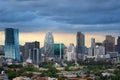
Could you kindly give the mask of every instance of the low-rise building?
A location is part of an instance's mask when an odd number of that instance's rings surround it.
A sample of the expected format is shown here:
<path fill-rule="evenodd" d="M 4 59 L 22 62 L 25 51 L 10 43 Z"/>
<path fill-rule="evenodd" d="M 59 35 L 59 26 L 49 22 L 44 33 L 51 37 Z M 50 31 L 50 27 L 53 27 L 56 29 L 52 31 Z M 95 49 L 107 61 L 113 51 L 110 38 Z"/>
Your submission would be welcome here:
<path fill-rule="evenodd" d="M 70 78 L 67 80 L 92 80 L 94 79 L 86 78 Z"/>
<path fill-rule="evenodd" d="M 4 71 L 2 71 L 0 75 L 0 80 L 9 80 L 7 75 L 6 75 Z"/>
<path fill-rule="evenodd" d="M 33 80 L 59 80 L 56 78 L 46 77 L 34 76 L 30 79 Z"/>
<path fill-rule="evenodd" d="M 86 71 L 82 70 L 78 71 L 62 71 L 62 76 L 69 77 L 67 78 L 72 77 L 77 77 L 78 75 L 82 77 L 83 77 L 87 76 L 85 75 Z"/>
<path fill-rule="evenodd" d="M 32 80 L 30 78 L 26 77 L 17 77 L 12 80 Z"/>

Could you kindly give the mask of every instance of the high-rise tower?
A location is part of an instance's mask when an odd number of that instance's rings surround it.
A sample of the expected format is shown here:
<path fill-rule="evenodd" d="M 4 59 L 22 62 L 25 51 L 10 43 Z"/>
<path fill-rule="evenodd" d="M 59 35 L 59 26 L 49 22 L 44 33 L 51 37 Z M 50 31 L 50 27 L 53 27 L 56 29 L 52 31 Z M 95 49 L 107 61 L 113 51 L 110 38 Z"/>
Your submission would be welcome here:
<path fill-rule="evenodd" d="M 40 42 L 36 41 L 34 42 L 26 42 L 24 46 L 24 52 L 22 56 L 23 56 L 23 61 L 26 61 L 29 57 L 29 50 L 32 49 L 36 48 L 39 49 L 40 47 Z"/>
<path fill-rule="evenodd" d="M 84 34 L 80 32 L 77 32 L 76 40 L 77 38 L 76 50 L 77 54 L 83 54 L 84 52 L 85 41 Z"/>
<path fill-rule="evenodd" d="M 76 57 L 76 48 L 75 50 L 74 44 L 71 43 L 68 48 L 65 56 L 67 57 L 65 57 L 67 61 L 76 61 L 77 60 Z"/>
<path fill-rule="evenodd" d="M 94 48 L 95 46 L 95 38 L 91 38 L 91 47 Z"/>
<path fill-rule="evenodd" d="M 59 59 L 61 59 L 59 60 L 64 59 L 64 51 L 65 45 L 62 43 L 55 43 L 54 46 L 54 56 L 57 60 Z"/>
<path fill-rule="evenodd" d="M 112 35 L 107 35 L 105 40 L 104 43 L 106 53 L 109 52 L 114 52 L 115 50 L 115 37 L 110 36 Z"/>
<path fill-rule="evenodd" d="M 44 46 L 44 52 L 46 57 L 54 57 L 54 40 L 53 36 L 51 32 L 48 32 L 45 37 Z"/>
<path fill-rule="evenodd" d="M 95 52 L 94 54 L 95 45 L 96 47 L 95 42 L 95 38 L 92 38 L 91 41 L 91 46 L 92 54 L 90 55 L 94 56 Z"/>
<path fill-rule="evenodd" d="M 7 58 L 11 58 L 18 61 L 22 61 L 20 60 L 20 56 L 19 43 L 19 33 L 18 29 L 10 28 L 6 28 L 5 31 L 5 57 Z"/>
<path fill-rule="evenodd" d="M 116 50 L 120 55 L 120 36 L 118 36 L 116 48 Z"/>

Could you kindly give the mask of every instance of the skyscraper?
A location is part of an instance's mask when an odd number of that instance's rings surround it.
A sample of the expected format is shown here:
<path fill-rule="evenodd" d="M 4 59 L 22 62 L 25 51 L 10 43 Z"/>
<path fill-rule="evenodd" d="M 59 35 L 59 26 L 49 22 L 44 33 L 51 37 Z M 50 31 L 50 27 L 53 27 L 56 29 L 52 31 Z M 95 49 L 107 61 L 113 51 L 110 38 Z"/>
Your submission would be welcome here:
<path fill-rule="evenodd" d="M 91 43 L 92 41 L 91 45 L 92 44 L 88 51 L 88 55 L 91 56 L 93 56 L 97 58 L 100 56 L 103 57 L 101 56 L 105 55 L 105 48 L 102 43 L 98 42 L 99 43 L 95 43 L 95 39 L 91 39 Z M 94 44 L 94 45 L 93 46 L 93 44 Z"/>
<path fill-rule="evenodd" d="M 51 32 L 48 32 L 45 37 L 44 44 L 44 50 L 45 56 L 49 58 L 50 57 L 54 57 L 54 40 L 53 36 Z"/>
<path fill-rule="evenodd" d="M 83 54 L 84 52 L 85 42 L 85 38 L 83 33 L 79 32 L 77 32 L 77 36 L 76 37 L 77 41 L 75 42 L 77 42 L 76 47 L 77 54 Z"/>
<path fill-rule="evenodd" d="M 116 50 L 119 54 L 120 52 L 120 37 L 119 35 L 117 41 Z"/>
<path fill-rule="evenodd" d="M 34 49 L 29 49 L 29 56 L 32 61 L 33 64 L 37 64 L 38 65 L 39 64 L 41 60 L 41 56 L 40 49 L 36 48 L 32 48 Z"/>
<path fill-rule="evenodd" d="M 23 61 L 26 61 L 28 59 L 29 55 L 29 50 L 35 48 L 39 49 L 40 47 L 40 43 L 36 41 L 34 42 L 26 42 L 24 46 L 24 51 L 22 57 L 23 55 Z"/>
<path fill-rule="evenodd" d="M 96 43 L 95 45 L 94 52 L 94 56 L 105 55 L 105 48 L 102 43 Z"/>
<path fill-rule="evenodd" d="M 95 38 L 92 38 L 91 40 L 91 44 L 92 56 L 94 56 L 94 50 L 96 45 L 95 44 Z"/>
<path fill-rule="evenodd" d="M 76 50 L 74 46 L 75 45 L 71 43 L 67 49 L 67 51 L 65 57 L 67 61 L 76 61 L 77 60 L 76 57 Z"/>
<path fill-rule="evenodd" d="M 91 38 L 91 47 L 94 48 L 95 46 L 95 38 Z"/>
<path fill-rule="evenodd" d="M 63 43 L 57 43 L 55 44 L 54 45 L 54 57 L 57 59 L 63 59 L 64 57 L 64 49 L 65 47 Z"/>
<path fill-rule="evenodd" d="M 19 43 L 19 33 L 18 29 L 10 28 L 6 28 L 5 31 L 5 57 L 7 58 L 11 58 L 18 61 L 22 61 L 20 60 L 20 56 Z"/>
<path fill-rule="evenodd" d="M 107 35 L 105 41 L 104 42 L 105 50 L 106 54 L 108 52 L 114 52 L 115 50 L 115 38 L 110 35 Z"/>

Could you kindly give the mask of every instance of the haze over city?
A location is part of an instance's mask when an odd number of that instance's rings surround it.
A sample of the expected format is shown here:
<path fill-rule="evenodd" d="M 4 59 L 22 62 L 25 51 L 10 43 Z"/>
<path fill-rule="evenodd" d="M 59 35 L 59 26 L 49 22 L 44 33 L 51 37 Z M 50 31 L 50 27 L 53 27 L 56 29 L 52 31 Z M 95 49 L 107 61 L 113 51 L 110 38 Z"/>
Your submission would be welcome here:
<path fill-rule="evenodd" d="M 102 41 L 105 39 L 105 35 L 112 35 L 115 37 L 117 37 L 119 35 L 120 31 L 120 26 L 119 28 L 120 22 L 120 17 L 118 17 L 120 12 L 120 1 L 118 0 L 106 0 L 108 1 L 100 0 L 92 0 L 94 1 L 86 0 L 70 0 L 72 1 L 66 0 L 52 0 L 54 1 L 46 0 L 0 0 L 0 44 L 4 44 L 4 29 L 8 27 L 18 28 L 20 32 L 20 44 L 24 45 L 23 44 L 28 41 L 34 41 L 36 40 L 41 42 L 41 46 L 45 45 L 44 44 L 45 33 L 49 32 L 47 31 L 53 32 L 55 43 L 64 43 L 65 45 L 69 45 L 69 43 L 73 43 L 76 44 L 76 33 L 79 31 L 83 32 L 85 34 L 85 38 L 86 46 L 90 46 L 90 41 L 92 37 L 96 38 L 96 41 Z"/>

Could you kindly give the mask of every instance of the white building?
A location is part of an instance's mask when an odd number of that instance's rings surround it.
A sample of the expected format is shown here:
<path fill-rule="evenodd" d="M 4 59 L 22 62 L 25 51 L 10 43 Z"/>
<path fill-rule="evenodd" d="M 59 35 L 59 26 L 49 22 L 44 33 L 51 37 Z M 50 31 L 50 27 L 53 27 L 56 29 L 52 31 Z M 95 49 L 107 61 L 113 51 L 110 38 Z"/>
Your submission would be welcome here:
<path fill-rule="evenodd" d="M 105 47 L 101 44 L 103 43 L 95 43 L 95 39 L 93 37 L 91 40 L 91 46 L 88 50 L 88 56 L 91 57 L 89 56 L 96 58 L 105 58 Z"/>
<path fill-rule="evenodd" d="M 103 46 L 96 46 L 94 49 L 94 56 L 105 55 L 105 47 Z"/>
<path fill-rule="evenodd" d="M 74 44 L 70 44 L 68 48 L 67 47 L 66 58 L 67 61 L 71 61 L 74 60 L 75 62 L 76 58 L 76 50 L 74 46 Z"/>
<path fill-rule="evenodd" d="M 89 47 L 91 48 L 88 48 L 88 54 L 89 56 L 93 56 L 93 48 Z"/>
<path fill-rule="evenodd" d="M 107 52 L 107 54 L 105 54 L 110 56 L 106 58 L 108 58 L 112 60 L 112 61 L 116 63 L 120 63 L 120 54 L 117 52 Z"/>

